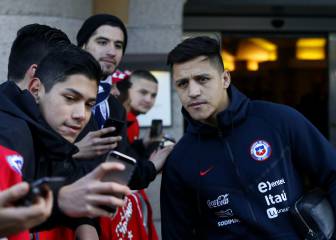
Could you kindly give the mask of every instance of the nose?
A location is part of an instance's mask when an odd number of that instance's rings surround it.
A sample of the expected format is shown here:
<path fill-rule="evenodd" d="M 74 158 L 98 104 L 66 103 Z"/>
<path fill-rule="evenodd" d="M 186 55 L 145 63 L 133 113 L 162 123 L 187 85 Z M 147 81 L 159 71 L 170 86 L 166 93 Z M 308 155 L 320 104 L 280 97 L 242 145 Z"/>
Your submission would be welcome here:
<path fill-rule="evenodd" d="M 78 122 L 81 123 L 84 121 L 85 121 L 86 117 L 86 107 L 85 102 L 81 102 L 77 104 L 75 105 L 77 106 L 74 106 L 72 117 Z"/>
<path fill-rule="evenodd" d="M 145 95 L 144 99 L 147 103 L 151 103 L 153 101 L 153 97 L 149 94 Z"/>
<path fill-rule="evenodd" d="M 115 56 L 116 54 L 116 46 L 115 48 L 114 44 L 110 44 L 112 45 L 109 45 L 107 50 L 107 54 L 111 56 Z"/>
<path fill-rule="evenodd" d="M 198 83 L 194 81 L 190 81 L 189 84 L 188 93 L 189 97 L 194 98 L 200 95 L 201 94 L 201 90 L 199 85 Z"/>

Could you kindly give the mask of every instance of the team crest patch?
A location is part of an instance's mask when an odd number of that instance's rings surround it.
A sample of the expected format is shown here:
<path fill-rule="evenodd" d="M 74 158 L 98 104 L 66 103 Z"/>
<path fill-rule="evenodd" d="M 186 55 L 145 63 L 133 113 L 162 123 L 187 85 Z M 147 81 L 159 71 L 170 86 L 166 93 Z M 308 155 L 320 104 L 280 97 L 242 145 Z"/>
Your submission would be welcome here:
<path fill-rule="evenodd" d="M 10 156 L 6 156 L 6 159 L 8 163 L 12 168 L 15 171 L 21 175 L 22 175 L 21 171 L 23 164 L 23 157 L 19 155 L 8 155 Z"/>
<path fill-rule="evenodd" d="M 271 155 L 271 147 L 269 143 L 264 140 L 258 140 L 251 145 L 250 151 L 251 157 L 257 161 L 264 161 L 268 159 Z"/>

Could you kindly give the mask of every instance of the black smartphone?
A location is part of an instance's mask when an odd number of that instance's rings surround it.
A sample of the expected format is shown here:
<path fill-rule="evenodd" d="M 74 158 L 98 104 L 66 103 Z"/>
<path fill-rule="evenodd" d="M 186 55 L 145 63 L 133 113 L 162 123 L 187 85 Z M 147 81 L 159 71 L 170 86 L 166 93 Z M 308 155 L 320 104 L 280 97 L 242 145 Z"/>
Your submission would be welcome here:
<path fill-rule="evenodd" d="M 65 177 L 44 177 L 31 182 L 30 184 L 28 193 L 22 198 L 17 201 L 14 205 L 19 206 L 30 206 L 35 202 L 36 198 L 40 196 L 45 198 L 50 185 L 55 183 L 60 184 L 64 182 L 65 181 Z"/>
<path fill-rule="evenodd" d="M 163 124 L 161 119 L 153 119 L 151 123 L 150 132 L 150 138 L 159 138 L 162 134 L 163 128 Z"/>
<path fill-rule="evenodd" d="M 111 181 L 119 183 L 124 185 L 128 185 L 131 178 L 135 169 L 136 161 L 135 159 L 129 156 L 124 154 L 117 151 L 111 150 L 113 151 L 109 152 L 107 156 L 105 161 L 108 162 L 118 162 L 122 163 L 125 167 L 126 168 L 122 171 L 116 171 L 106 175 L 102 178 L 102 181 L 107 182 Z M 101 208 L 109 212 L 114 213 L 115 213 L 116 209 L 115 207 L 111 206 L 107 206 L 103 205 L 105 206 L 98 206 Z M 119 196 L 117 197 L 123 198 L 123 196 Z"/>
<path fill-rule="evenodd" d="M 112 150 L 108 153 L 106 158 L 105 161 L 108 162 L 117 162 L 121 163 L 125 165 L 125 169 L 122 171 L 118 171 L 112 172 L 102 178 L 102 181 L 111 181 L 119 183 L 124 185 L 128 185 L 134 171 L 136 163 L 135 159 L 127 155 L 117 151 Z"/>
<path fill-rule="evenodd" d="M 102 137 L 109 137 L 120 136 L 122 128 L 125 126 L 125 122 L 123 121 L 111 118 L 108 118 L 105 122 L 103 128 L 111 127 L 115 127 L 115 130 L 112 132 L 110 132 L 101 136 Z"/>

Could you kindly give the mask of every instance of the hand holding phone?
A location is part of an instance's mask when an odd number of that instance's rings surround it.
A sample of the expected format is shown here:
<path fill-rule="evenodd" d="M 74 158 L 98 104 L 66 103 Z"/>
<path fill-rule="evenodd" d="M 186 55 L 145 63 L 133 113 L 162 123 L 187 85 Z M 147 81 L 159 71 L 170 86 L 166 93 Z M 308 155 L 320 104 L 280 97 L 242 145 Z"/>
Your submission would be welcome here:
<path fill-rule="evenodd" d="M 41 196 L 42 197 L 46 197 L 47 193 L 49 189 L 49 185 L 55 183 L 59 183 L 57 184 L 64 182 L 65 178 L 61 177 L 45 177 L 37 180 L 29 184 L 29 190 L 27 194 L 22 198 L 17 201 L 14 205 L 19 206 L 30 206 L 36 201 L 37 197 Z"/>
<path fill-rule="evenodd" d="M 103 128 L 113 127 L 116 129 L 113 132 L 107 133 L 101 136 L 102 137 L 109 137 L 120 136 L 122 128 L 125 126 L 125 122 L 123 121 L 111 118 L 108 118 L 105 122 Z"/>

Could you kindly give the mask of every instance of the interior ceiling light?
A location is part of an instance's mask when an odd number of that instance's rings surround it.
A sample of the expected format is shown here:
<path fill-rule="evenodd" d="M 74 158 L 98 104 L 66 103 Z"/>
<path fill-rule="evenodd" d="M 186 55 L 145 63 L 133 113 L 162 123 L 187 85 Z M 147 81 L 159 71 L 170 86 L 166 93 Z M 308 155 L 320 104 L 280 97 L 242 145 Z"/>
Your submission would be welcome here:
<path fill-rule="evenodd" d="M 221 53 L 222 58 L 224 63 L 224 68 L 230 71 L 234 71 L 235 69 L 235 57 L 231 54 L 224 50 Z"/>
<path fill-rule="evenodd" d="M 298 40 L 296 44 L 296 58 L 299 60 L 324 60 L 325 58 L 325 51 L 326 39 L 324 38 L 303 38 Z"/>
<path fill-rule="evenodd" d="M 277 59 L 277 46 L 269 41 L 259 38 L 249 38 L 251 39 L 242 40 L 239 44 L 237 54 L 237 59 L 241 60 L 262 62 L 265 61 L 276 61 Z"/>

